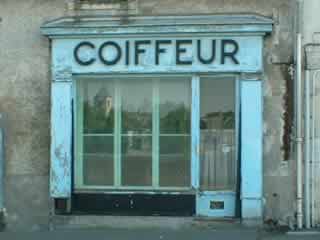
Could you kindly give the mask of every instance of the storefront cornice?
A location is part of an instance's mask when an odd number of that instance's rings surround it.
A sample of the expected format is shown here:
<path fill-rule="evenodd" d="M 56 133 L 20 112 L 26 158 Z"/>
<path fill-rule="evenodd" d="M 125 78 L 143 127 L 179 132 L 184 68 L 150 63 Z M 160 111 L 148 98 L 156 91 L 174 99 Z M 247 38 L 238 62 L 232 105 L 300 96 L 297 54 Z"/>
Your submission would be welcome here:
<path fill-rule="evenodd" d="M 217 15 L 183 16 L 125 16 L 127 17 L 120 16 L 108 17 L 98 16 L 64 17 L 45 23 L 41 28 L 42 34 L 51 38 L 86 36 L 117 35 L 132 35 L 147 34 L 156 35 L 179 34 L 186 34 L 190 33 L 205 34 L 221 33 L 226 34 L 246 34 L 263 35 L 272 31 L 273 20 L 263 16 L 251 14 L 234 14 L 224 15 L 220 14 Z"/>

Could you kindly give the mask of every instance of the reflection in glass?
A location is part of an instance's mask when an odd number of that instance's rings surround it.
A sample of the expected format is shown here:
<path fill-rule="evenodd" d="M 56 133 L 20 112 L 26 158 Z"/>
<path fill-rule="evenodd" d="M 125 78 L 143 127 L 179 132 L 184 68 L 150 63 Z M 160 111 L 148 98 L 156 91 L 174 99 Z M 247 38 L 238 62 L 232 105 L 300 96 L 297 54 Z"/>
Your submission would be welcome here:
<path fill-rule="evenodd" d="M 202 190 L 233 190 L 236 188 L 235 131 L 235 83 L 234 79 L 230 78 L 215 79 L 211 78 L 203 78 L 200 82 L 200 104 L 201 102 L 200 113 L 201 117 L 200 122 L 200 143 L 201 187 Z"/>
<path fill-rule="evenodd" d="M 160 136 L 160 157 L 159 155 L 160 162 L 160 186 L 165 187 L 165 186 L 174 187 L 186 187 L 190 186 L 190 150 L 190 136 Z"/>
<path fill-rule="evenodd" d="M 190 173 L 191 151 L 190 147 L 191 143 L 190 133 L 191 121 L 191 97 L 190 80 L 182 79 L 176 79 L 160 80 L 160 89 L 159 93 L 160 99 L 160 104 L 159 108 L 160 114 L 160 128 L 159 165 L 159 181 L 161 187 L 186 187 L 190 186 Z"/>
<path fill-rule="evenodd" d="M 122 114 L 122 133 L 127 133 L 152 134 L 152 80 L 148 79 L 132 79 L 128 80 L 122 80 L 121 83 Z"/>
<path fill-rule="evenodd" d="M 113 81 L 83 81 L 83 118 L 83 133 L 113 133 L 114 129 L 114 85 Z"/>
<path fill-rule="evenodd" d="M 84 165 L 83 169 L 84 173 L 84 185 L 113 185 L 114 174 L 113 157 L 113 137 L 107 136 L 108 137 L 93 136 L 95 137 L 88 136 L 84 136 L 84 142 L 83 157 Z"/>
<path fill-rule="evenodd" d="M 139 136 L 126 136 L 122 138 L 122 185 L 127 186 L 148 186 L 152 185 L 152 136 L 143 137 Z"/>
<path fill-rule="evenodd" d="M 122 106 L 121 113 L 121 133 L 122 138 L 121 151 L 121 161 L 122 170 L 121 177 L 123 186 L 147 186 L 152 185 L 152 110 L 153 112 L 152 103 L 152 80 L 148 79 L 130 79 L 128 80 L 121 80 L 121 102 Z"/>
<path fill-rule="evenodd" d="M 77 184 L 81 187 L 92 186 L 121 187 L 125 190 L 128 186 L 137 189 L 147 187 L 190 187 L 191 179 L 191 138 L 190 134 L 191 124 L 191 78 L 185 79 L 180 78 L 171 79 L 157 79 L 145 78 L 85 80 L 79 78 L 77 101 L 77 118 L 76 125 L 78 129 L 76 134 L 77 140 L 77 157 L 81 163 L 76 162 L 77 174 L 81 174 L 81 178 L 76 176 Z"/>
<path fill-rule="evenodd" d="M 160 133 L 175 134 L 190 133 L 190 127 L 191 117 L 190 110 L 191 100 L 190 81 L 186 80 L 178 79 L 170 79 L 160 81 Z"/>

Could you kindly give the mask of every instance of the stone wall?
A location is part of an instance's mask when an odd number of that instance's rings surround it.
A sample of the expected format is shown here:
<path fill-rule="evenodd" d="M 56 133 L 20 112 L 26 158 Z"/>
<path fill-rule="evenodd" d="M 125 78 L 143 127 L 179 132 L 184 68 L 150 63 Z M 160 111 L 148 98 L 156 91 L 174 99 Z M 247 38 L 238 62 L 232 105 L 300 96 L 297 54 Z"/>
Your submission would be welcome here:
<path fill-rule="evenodd" d="M 0 24 L 0 44 L 1 48 L 0 55 L 0 112 L 7 113 L 8 121 L 6 131 L 5 203 L 7 210 L 6 220 L 8 229 L 12 230 L 45 228 L 48 224 L 49 207 L 48 182 L 50 136 L 50 49 L 49 41 L 40 34 L 40 26 L 46 21 L 64 15 L 65 4 L 63 0 L 28 0 L 24 1 L 14 0 L 0 0 L 0 16 L 3 20 Z"/>
<path fill-rule="evenodd" d="M 48 187 L 50 132 L 50 48 L 49 40 L 40 35 L 40 26 L 45 22 L 68 14 L 66 0 L 0 0 L 0 48 L 0 111 L 8 115 L 6 147 L 6 170 L 5 194 L 7 213 L 6 222 L 9 230 L 17 230 L 21 229 L 36 230 L 48 227 L 50 209 Z M 279 221 L 286 224 L 293 219 L 294 213 L 295 185 L 294 162 L 292 158 L 290 141 L 293 95 L 287 90 L 292 90 L 291 66 L 293 61 L 292 33 L 293 23 L 291 0 L 182 0 L 138 0 L 136 13 L 140 15 L 157 15 L 180 14 L 188 15 L 199 14 L 232 13 L 250 13 L 261 14 L 273 18 L 275 22 L 273 34 L 266 37 L 264 56 L 265 62 L 264 91 L 264 174 L 265 220 Z M 114 14 L 115 12 L 104 11 L 104 14 Z"/>

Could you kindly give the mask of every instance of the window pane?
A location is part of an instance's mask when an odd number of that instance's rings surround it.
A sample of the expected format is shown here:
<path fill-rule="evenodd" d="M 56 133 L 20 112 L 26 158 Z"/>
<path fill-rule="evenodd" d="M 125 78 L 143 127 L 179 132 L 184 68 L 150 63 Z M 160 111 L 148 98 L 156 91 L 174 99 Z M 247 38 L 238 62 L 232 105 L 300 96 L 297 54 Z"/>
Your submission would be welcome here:
<path fill-rule="evenodd" d="M 176 79 L 168 79 L 166 80 L 161 80 L 160 83 L 160 133 L 174 134 L 181 133 L 190 133 L 190 121 L 191 117 L 190 113 L 191 99 L 190 80 Z"/>
<path fill-rule="evenodd" d="M 78 115 L 77 126 L 79 126 L 77 144 L 79 158 L 82 162 L 82 172 L 83 186 L 115 186 L 119 179 L 121 187 L 138 187 L 136 188 L 151 187 L 153 182 L 159 182 L 161 187 L 191 187 L 191 138 L 190 134 L 191 122 L 191 78 L 160 79 L 144 78 L 134 78 L 123 79 L 79 80 L 80 89 L 76 92 L 81 94 L 77 105 Z M 153 166 L 157 159 L 152 159 L 159 150 L 159 162 L 157 166 Z M 159 179 L 153 179 L 153 170 L 159 170 Z M 118 142 L 121 146 L 113 146 Z"/>
<path fill-rule="evenodd" d="M 127 186 L 148 186 L 152 185 L 152 136 L 143 137 L 139 136 L 123 136 L 122 139 L 122 185 Z"/>
<path fill-rule="evenodd" d="M 236 179 L 235 134 L 235 83 L 234 79 L 230 78 L 215 79 L 211 78 L 203 78 L 200 82 L 200 104 L 201 102 L 200 113 L 201 117 L 200 122 L 201 133 L 200 140 L 201 185 L 202 190 L 234 190 L 236 187 Z"/>
<path fill-rule="evenodd" d="M 82 81 L 83 89 L 83 109 L 84 113 L 83 120 L 83 133 L 113 133 L 114 125 L 114 86 L 113 81 L 103 81 L 99 80 L 95 81 L 89 80 L 91 81 Z"/>
<path fill-rule="evenodd" d="M 129 80 L 121 80 L 121 88 L 122 110 L 122 133 L 133 133 L 152 134 L 152 79 L 131 79 Z"/>
<path fill-rule="evenodd" d="M 113 151 L 114 153 L 113 146 L 113 136 L 109 136 L 105 137 L 97 136 L 92 137 L 90 136 L 84 136 L 84 142 L 83 159 L 84 165 L 83 169 L 84 175 L 84 185 L 113 185 L 114 179 L 114 170 Z"/>
<path fill-rule="evenodd" d="M 186 187 L 190 186 L 190 156 L 191 152 L 190 147 L 190 136 L 160 136 L 160 157 L 159 155 L 160 163 L 160 186 L 177 187 Z"/>

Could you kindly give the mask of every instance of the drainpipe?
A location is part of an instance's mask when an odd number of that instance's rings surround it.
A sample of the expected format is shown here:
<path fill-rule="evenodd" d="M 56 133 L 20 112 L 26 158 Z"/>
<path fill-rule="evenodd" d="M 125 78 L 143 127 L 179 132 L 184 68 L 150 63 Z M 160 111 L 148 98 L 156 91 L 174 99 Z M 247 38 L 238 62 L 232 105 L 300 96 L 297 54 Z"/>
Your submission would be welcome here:
<path fill-rule="evenodd" d="M 301 84 L 302 78 L 301 74 L 302 72 L 302 36 L 301 32 L 302 20 L 301 18 L 302 14 L 303 0 L 297 0 L 297 18 L 296 25 L 297 23 L 296 42 L 296 85 L 295 83 L 296 89 L 296 150 L 297 172 L 297 197 L 296 201 L 297 205 L 297 228 L 302 230 L 302 221 L 303 217 L 302 206 L 303 193 L 302 180 L 302 150 L 303 146 L 302 129 L 302 91 L 301 93 L 302 87 L 302 82 Z"/>
<path fill-rule="evenodd" d="M 2 114 L 0 114 L 0 215 L 4 215 L 5 211 L 4 200 L 4 126 L 4 118 Z M 1 217 L 0 219 L 1 221 Z"/>

